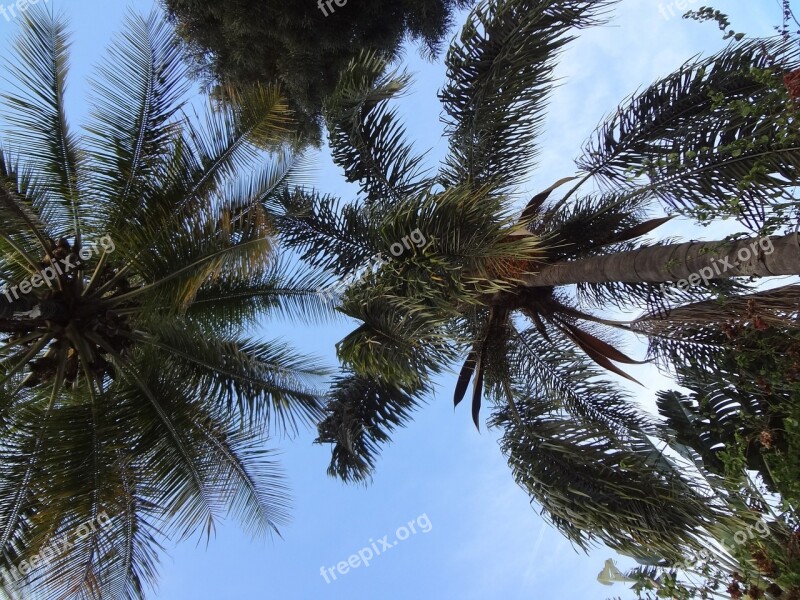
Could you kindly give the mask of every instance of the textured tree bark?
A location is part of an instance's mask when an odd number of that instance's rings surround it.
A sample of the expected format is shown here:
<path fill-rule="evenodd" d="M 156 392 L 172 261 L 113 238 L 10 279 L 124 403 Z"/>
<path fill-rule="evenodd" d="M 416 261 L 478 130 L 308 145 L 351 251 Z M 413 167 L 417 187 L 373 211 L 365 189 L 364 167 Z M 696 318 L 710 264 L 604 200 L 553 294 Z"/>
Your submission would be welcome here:
<path fill-rule="evenodd" d="M 763 277 L 800 274 L 800 234 L 790 234 L 785 236 L 743 239 L 735 242 L 691 242 L 644 248 L 632 251 L 571 261 L 566 261 L 546 266 L 538 273 L 522 277 L 528 287 L 554 286 L 580 283 L 625 282 L 632 283 L 639 282 L 662 283 L 686 280 L 689 285 L 696 285 L 703 280 L 722 279 L 737 276 Z"/>

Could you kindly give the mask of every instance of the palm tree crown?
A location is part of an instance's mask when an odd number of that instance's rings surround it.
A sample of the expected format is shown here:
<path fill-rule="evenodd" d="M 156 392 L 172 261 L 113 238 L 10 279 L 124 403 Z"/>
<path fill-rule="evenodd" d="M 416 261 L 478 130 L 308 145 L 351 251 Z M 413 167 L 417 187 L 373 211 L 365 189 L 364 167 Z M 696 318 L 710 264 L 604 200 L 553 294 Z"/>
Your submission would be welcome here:
<path fill-rule="evenodd" d="M 265 88 L 208 112 L 202 127 L 186 116 L 186 79 L 180 44 L 171 28 L 157 18 L 131 15 L 93 82 L 91 121 L 80 136 L 69 124 L 64 106 L 69 41 L 64 20 L 34 8 L 27 13 L 9 72 L 15 86 L 5 97 L 5 142 L 0 154 L 0 277 L 5 285 L 0 310 L 2 380 L 0 384 L 0 542 L 5 586 L 57 598 L 141 598 L 155 578 L 158 542 L 164 536 L 210 533 L 219 518 L 231 512 L 255 535 L 275 531 L 286 518 L 286 490 L 264 441 L 269 433 L 317 421 L 322 411 L 316 385 L 323 371 L 316 360 L 298 354 L 281 341 L 263 341 L 247 334 L 247 327 L 272 311 L 315 319 L 327 309 L 314 293 L 320 282 L 277 258 L 273 231 L 262 203 L 282 185 L 297 180 L 295 159 L 286 152 L 267 162 L 261 149 L 285 133 L 287 110 L 276 89 Z M 44 550 L 64 538 L 69 548 L 52 556 Z M 249 167 L 248 179 L 234 176 Z"/>
<path fill-rule="evenodd" d="M 454 398 L 458 405 L 472 381 L 472 412 L 477 426 L 483 394 L 493 398 L 491 424 L 503 429 L 502 446 L 516 478 L 564 533 L 583 547 L 599 540 L 632 555 L 678 558 L 686 547 L 702 547 L 698 540 L 712 524 L 731 516 L 727 499 L 706 492 L 654 443 L 655 423 L 640 413 L 608 371 L 627 376 L 618 365 L 636 362 L 618 349 L 615 333 L 635 329 L 592 310 L 642 308 L 662 317 L 675 307 L 742 292 L 744 275 L 800 273 L 796 237 L 776 237 L 773 258 L 755 249 L 752 262 L 666 297 L 660 288 L 740 249 L 734 239 L 698 244 L 648 241 L 645 236 L 676 215 L 708 221 L 729 216 L 740 220 L 746 235 L 773 236 L 797 215 L 792 192 L 800 170 L 800 137 L 783 76 L 798 67 L 798 48 L 780 38 L 736 43 L 711 58 L 692 61 L 624 103 L 594 134 L 578 164 L 581 179 L 556 201 L 550 199 L 571 177 L 534 196 L 520 213 L 514 200 L 535 156 L 556 57 L 575 30 L 598 23 L 612 2 L 581 0 L 484 0 L 474 10 L 446 57 L 447 81 L 440 94 L 450 151 L 438 171 L 426 171 L 422 155 L 416 154 L 389 102 L 410 83 L 406 73 L 390 72 L 383 61 L 368 54 L 350 65 L 326 111 L 334 160 L 361 189 L 360 198 L 350 203 L 302 189 L 289 190 L 268 205 L 287 244 L 298 249 L 304 259 L 335 279 L 419 229 L 429 242 L 369 272 L 339 298 L 339 309 L 360 324 L 336 346 L 343 369 L 331 391 L 318 442 L 333 444 L 330 473 L 351 481 L 369 478 L 381 447 L 432 389 L 436 375 L 454 367 L 460 370 Z M 582 184 L 594 179 L 604 186 L 601 193 L 581 193 Z"/>

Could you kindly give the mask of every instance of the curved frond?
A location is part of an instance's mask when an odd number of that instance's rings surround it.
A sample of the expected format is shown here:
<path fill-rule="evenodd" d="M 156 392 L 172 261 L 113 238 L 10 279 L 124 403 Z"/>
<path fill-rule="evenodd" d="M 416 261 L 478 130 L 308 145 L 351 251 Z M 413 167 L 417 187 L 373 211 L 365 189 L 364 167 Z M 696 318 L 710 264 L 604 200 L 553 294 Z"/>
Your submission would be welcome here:
<path fill-rule="evenodd" d="M 181 110 L 185 102 L 188 86 L 180 41 L 170 25 L 155 12 L 146 18 L 130 12 L 125 21 L 125 32 L 113 43 L 103 64 L 99 69 L 99 77 L 92 82 L 94 90 L 89 141 L 95 174 L 91 181 L 97 207 L 102 207 L 104 225 L 112 235 L 121 227 L 129 226 L 128 220 L 136 216 L 142 202 L 155 195 L 182 117 Z"/>
<path fill-rule="evenodd" d="M 406 196 L 418 192 L 426 186 L 420 170 L 423 156 L 415 155 L 411 146 L 406 139 L 404 127 L 398 123 L 396 112 L 388 108 L 388 103 L 402 93 L 411 80 L 407 74 L 388 71 L 388 62 L 374 53 L 364 53 L 344 70 L 334 93 L 327 102 L 325 112 L 330 134 L 330 144 L 334 161 L 343 168 L 347 181 L 358 182 L 367 206 L 396 203 Z"/>
<path fill-rule="evenodd" d="M 776 38 L 735 43 L 712 58 L 687 63 L 679 70 L 635 96 L 604 123 L 584 149 L 584 155 L 578 163 L 581 168 L 601 177 L 612 187 L 628 189 L 633 194 L 654 195 L 672 209 L 702 221 L 733 216 L 755 231 L 763 229 L 770 233 L 794 219 L 792 191 L 800 174 L 800 139 L 793 121 L 792 105 L 783 81 L 784 73 L 800 68 L 800 52 L 796 43 Z M 650 181 L 643 183 L 640 176 L 644 176 Z"/>
<path fill-rule="evenodd" d="M 502 448 L 508 459 L 516 480 L 544 510 L 548 519 L 569 539 L 584 549 L 601 542 L 619 551 L 632 555 L 653 554 L 677 561 L 685 551 L 702 547 L 698 540 L 707 527 L 725 513 L 696 489 L 644 434 L 633 432 L 620 437 L 607 437 L 586 429 L 558 411 L 549 411 L 536 396 L 516 400 L 514 411 L 507 407 L 497 409 L 492 423 L 503 428 Z"/>
<path fill-rule="evenodd" d="M 397 427 L 404 426 L 424 393 L 424 389 L 410 390 L 377 382 L 367 377 L 346 373 L 336 377 L 331 389 L 327 409 L 327 416 L 319 425 L 317 443 L 333 445 L 331 463 L 328 470 L 328 474 L 349 482 L 364 481 L 370 477 L 375 467 L 380 447 L 390 441 L 390 433 Z"/>
<path fill-rule="evenodd" d="M 457 40 L 450 46 L 446 59 L 448 82 L 440 93 L 450 145 L 449 154 L 439 176 L 445 185 L 491 186 L 496 193 L 506 192 L 520 183 L 537 152 L 535 140 L 541 129 L 544 108 L 554 82 L 552 73 L 558 52 L 571 40 L 569 30 L 596 24 L 598 15 L 611 3 L 604 0 L 486 0 L 473 9 Z"/>
<path fill-rule="evenodd" d="M 50 196 L 50 209 L 59 211 L 67 228 L 56 231 L 58 237 L 80 235 L 82 221 L 91 219 L 91 214 L 85 214 L 81 207 L 84 170 L 84 152 L 69 125 L 64 106 L 68 67 L 69 36 L 65 19 L 51 15 L 43 5 L 34 7 L 24 13 L 25 31 L 17 37 L 15 44 L 16 56 L 9 60 L 7 72 L 14 91 L 2 96 L 5 106 L 3 116 L 12 127 L 9 135 L 14 151 L 24 157 L 27 164 L 36 169 L 38 186 L 44 186 Z"/>

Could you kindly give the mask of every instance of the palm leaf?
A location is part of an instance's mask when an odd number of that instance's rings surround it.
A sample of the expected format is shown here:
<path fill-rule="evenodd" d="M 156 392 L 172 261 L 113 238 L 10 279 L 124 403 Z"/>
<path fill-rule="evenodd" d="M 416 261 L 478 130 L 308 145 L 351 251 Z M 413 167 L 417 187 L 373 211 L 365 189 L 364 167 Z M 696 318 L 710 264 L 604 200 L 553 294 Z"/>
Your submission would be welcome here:
<path fill-rule="evenodd" d="M 672 209 L 704 221 L 710 218 L 735 216 L 753 230 L 774 231 L 791 218 L 792 192 L 800 166 L 800 146 L 794 128 L 787 124 L 791 117 L 788 96 L 783 84 L 783 73 L 799 68 L 797 45 L 776 38 L 735 43 L 712 58 L 690 62 L 634 97 L 607 119 L 584 149 L 584 156 L 578 163 L 581 168 L 600 176 L 614 189 L 626 188 L 637 194 L 654 195 Z M 649 184 L 641 184 L 640 174 L 649 178 Z"/>
<path fill-rule="evenodd" d="M 332 457 L 328 473 L 348 482 L 363 481 L 370 477 L 375 467 L 380 446 L 389 442 L 391 432 L 396 428 L 404 425 L 424 394 L 425 389 L 411 390 L 382 384 L 365 377 L 345 372 L 335 379 L 330 391 L 326 417 L 319 425 L 319 436 L 316 441 L 321 444 L 332 444 Z"/>
<path fill-rule="evenodd" d="M 15 44 L 18 61 L 11 63 L 7 71 L 15 92 L 2 95 L 6 108 L 4 115 L 9 124 L 15 128 L 9 133 L 15 148 L 40 175 L 39 185 L 44 186 L 53 197 L 51 208 L 61 211 L 70 228 L 56 232 L 59 237 L 70 234 L 78 236 L 80 232 L 79 219 L 84 218 L 81 211 L 81 179 L 83 152 L 76 137 L 71 131 L 64 109 L 64 99 L 68 61 L 69 38 L 66 21 L 62 17 L 45 18 L 45 8 L 37 7 L 25 13 L 25 33 L 17 37 Z"/>
<path fill-rule="evenodd" d="M 534 141 L 541 130 L 543 110 L 553 84 L 554 59 L 571 38 L 568 33 L 572 29 L 596 24 L 598 15 L 611 3 L 603 1 L 571 0 L 488 0 L 480 3 L 470 14 L 458 40 L 451 45 L 445 60 L 448 82 L 440 94 L 444 109 L 450 150 L 440 176 L 445 186 L 469 184 L 478 187 L 491 184 L 496 193 L 501 193 L 520 183 L 537 151 Z"/>

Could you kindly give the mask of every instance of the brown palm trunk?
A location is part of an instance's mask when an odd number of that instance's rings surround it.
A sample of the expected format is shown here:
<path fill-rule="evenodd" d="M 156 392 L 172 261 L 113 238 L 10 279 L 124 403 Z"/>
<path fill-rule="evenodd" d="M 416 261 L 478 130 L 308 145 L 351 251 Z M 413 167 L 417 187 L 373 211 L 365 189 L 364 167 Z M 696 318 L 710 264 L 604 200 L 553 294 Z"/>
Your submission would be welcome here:
<path fill-rule="evenodd" d="M 784 236 L 745 239 L 733 242 L 722 241 L 702 242 L 691 242 L 643 248 L 637 250 L 556 263 L 546 266 L 538 273 L 525 276 L 524 281 L 529 287 L 555 286 L 582 283 L 623 282 L 633 283 L 640 282 L 660 283 L 686 281 L 688 285 L 696 285 L 704 280 L 721 279 L 739 276 L 765 277 L 800 274 L 800 234 L 791 234 Z"/>

